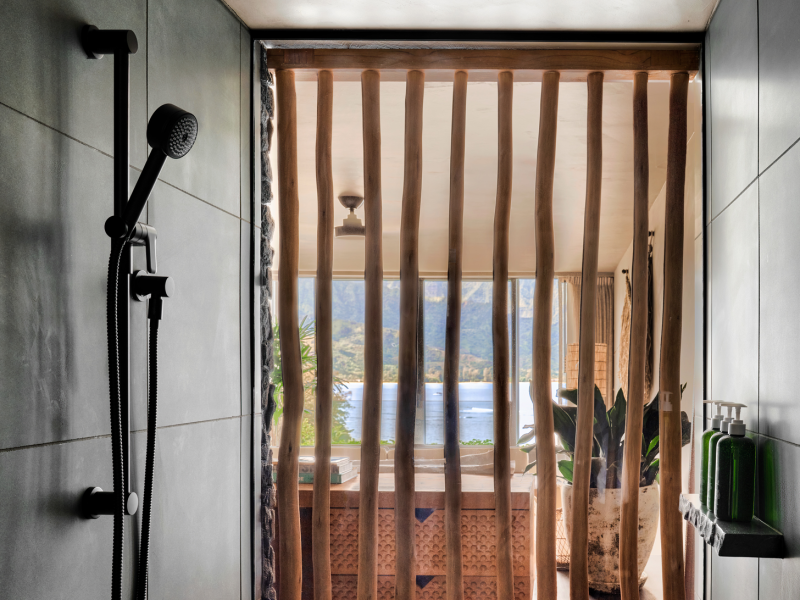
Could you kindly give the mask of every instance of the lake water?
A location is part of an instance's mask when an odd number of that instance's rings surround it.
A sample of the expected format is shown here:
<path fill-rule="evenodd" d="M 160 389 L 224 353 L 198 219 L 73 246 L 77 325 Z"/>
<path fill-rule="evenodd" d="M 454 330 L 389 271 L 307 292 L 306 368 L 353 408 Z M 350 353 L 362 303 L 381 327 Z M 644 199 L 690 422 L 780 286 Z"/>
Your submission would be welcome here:
<path fill-rule="evenodd" d="M 459 384 L 460 437 L 462 441 L 493 439 L 493 384 L 488 382 L 469 382 Z M 416 443 L 423 444 L 444 444 L 444 429 L 443 384 L 426 384 L 423 422 L 423 406 L 417 408 Z M 381 440 L 394 440 L 396 433 L 397 383 L 385 383 L 382 387 L 382 403 Z M 349 402 L 346 423 L 347 428 L 351 430 L 353 439 L 361 440 L 363 383 L 348 383 L 346 392 Z M 533 423 L 533 407 L 529 392 L 529 382 L 519 383 L 519 436 L 523 425 Z M 553 381 L 552 390 L 554 399 L 558 383 Z"/>

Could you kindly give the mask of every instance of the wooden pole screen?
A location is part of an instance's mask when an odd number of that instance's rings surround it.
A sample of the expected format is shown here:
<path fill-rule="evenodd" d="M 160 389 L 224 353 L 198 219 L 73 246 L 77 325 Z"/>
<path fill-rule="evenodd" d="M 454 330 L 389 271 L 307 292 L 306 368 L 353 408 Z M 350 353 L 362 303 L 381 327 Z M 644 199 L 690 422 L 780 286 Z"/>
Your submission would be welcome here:
<path fill-rule="evenodd" d="M 316 324 L 315 329 L 315 339 L 317 362 L 317 380 L 315 417 L 315 465 L 313 491 L 312 558 L 314 577 L 314 600 L 331 600 L 330 529 L 330 471 L 333 381 L 332 350 L 332 275 L 333 253 L 333 205 L 332 140 L 333 78 L 331 71 L 320 71 L 318 82 L 317 112 L 316 168 L 318 203 L 317 246 L 317 265 L 315 303 Z"/>
<path fill-rule="evenodd" d="M 680 356 L 682 319 L 684 216 L 684 193 L 686 160 L 688 73 L 676 73 L 671 78 L 669 105 L 668 153 L 667 162 L 664 245 L 664 286 L 659 391 L 660 439 L 660 513 L 663 592 L 664 598 L 684 600 L 684 578 L 682 520 L 678 507 L 681 484 Z"/>
<path fill-rule="evenodd" d="M 587 168 L 580 311 L 578 398 L 578 419 L 576 429 L 572 507 L 572 527 L 570 543 L 570 600 L 585 600 L 589 597 L 588 576 L 588 518 L 593 438 L 594 404 L 595 324 L 602 172 L 602 123 L 603 73 L 591 73 L 588 78 L 587 147 Z"/>
<path fill-rule="evenodd" d="M 395 459 L 396 588 L 395 599 L 400 600 L 413 600 L 415 596 L 415 527 L 414 436 L 416 412 L 417 372 L 417 326 L 419 299 L 418 246 L 422 179 L 422 139 L 424 74 L 420 71 L 409 71 L 406 77 L 404 177 L 401 214 L 400 251 L 400 306 L 397 407 Z"/>
<path fill-rule="evenodd" d="M 509 430 L 510 426 L 509 379 L 508 286 L 509 226 L 511 205 L 513 153 L 512 141 L 513 75 L 509 70 L 498 75 L 498 170 L 493 242 L 493 296 L 492 319 L 494 411 L 494 479 L 497 582 L 497 598 L 510 599 L 514 597 L 511 539 L 512 535 L 510 451 Z"/>
<path fill-rule="evenodd" d="M 299 215 L 295 78 L 292 71 L 278 70 L 276 74 L 278 140 L 278 184 L 280 251 L 278 297 L 278 311 L 283 379 L 283 395 L 284 411 L 278 462 L 277 485 L 280 569 L 279 590 L 281 600 L 301 600 L 302 568 L 298 484 L 298 456 L 304 397 L 298 322 L 298 305 Z"/>
<path fill-rule="evenodd" d="M 365 226 L 365 329 L 364 378 L 359 511 L 358 600 L 376 600 L 378 579 L 377 554 L 378 490 L 380 455 L 380 425 L 383 364 L 382 303 L 383 270 L 382 253 L 381 137 L 380 122 L 380 74 L 376 71 L 365 71 L 362 75 L 362 109 L 364 164 Z"/>
<path fill-rule="evenodd" d="M 446 587 L 447 600 L 464 600 L 463 579 L 461 517 L 461 477 L 459 421 L 459 375 L 463 222 L 466 103 L 468 74 L 464 71 L 457 71 L 454 79 L 451 138 L 450 177 L 448 277 L 443 385 L 444 391 L 445 435 L 444 455 L 445 461 Z"/>
<path fill-rule="evenodd" d="M 626 430 L 626 440 L 641 440 L 643 424 L 643 408 L 645 400 L 645 375 L 648 301 L 647 270 L 648 257 L 649 201 L 648 112 L 647 92 L 648 78 L 646 71 L 635 74 L 633 98 L 634 199 L 632 281 L 632 304 L 631 313 Z M 641 454 L 641 443 L 627 443 L 625 447 L 623 460 L 619 574 L 622 600 L 639 600 L 638 573 L 638 508 Z"/>
<path fill-rule="evenodd" d="M 550 378 L 552 309 L 552 298 L 554 271 L 553 190 L 555 159 L 559 83 L 560 75 L 556 72 L 546 72 L 543 77 L 541 96 L 535 198 L 536 285 L 534 291 L 532 382 L 537 451 L 537 494 L 535 548 L 537 600 L 551 600 L 557 596 L 556 576 L 556 462 Z"/>

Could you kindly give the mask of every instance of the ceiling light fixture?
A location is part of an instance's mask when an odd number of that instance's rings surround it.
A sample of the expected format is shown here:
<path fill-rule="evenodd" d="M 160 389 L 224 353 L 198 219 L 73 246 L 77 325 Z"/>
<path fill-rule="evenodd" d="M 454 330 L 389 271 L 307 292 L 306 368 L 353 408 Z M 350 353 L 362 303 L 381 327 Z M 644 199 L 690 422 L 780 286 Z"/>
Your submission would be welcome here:
<path fill-rule="evenodd" d="M 343 225 L 335 228 L 335 237 L 365 237 L 365 228 L 361 221 L 355 214 L 355 209 L 359 208 L 363 202 L 363 197 L 343 194 L 338 197 L 339 201 L 344 207 L 349 209 L 350 213 L 343 221 Z"/>

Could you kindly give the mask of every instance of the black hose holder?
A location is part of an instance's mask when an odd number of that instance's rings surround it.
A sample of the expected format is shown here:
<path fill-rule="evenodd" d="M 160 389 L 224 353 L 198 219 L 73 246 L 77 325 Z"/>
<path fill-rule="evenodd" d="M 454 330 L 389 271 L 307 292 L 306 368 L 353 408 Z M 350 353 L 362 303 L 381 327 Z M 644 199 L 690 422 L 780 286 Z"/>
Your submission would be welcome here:
<path fill-rule="evenodd" d="M 113 515 L 116 504 L 116 496 L 115 492 L 108 492 L 99 487 L 86 488 L 81 503 L 81 508 L 83 512 L 83 516 L 88 519 L 97 519 L 101 515 Z M 138 497 L 135 492 L 130 492 L 125 501 L 125 510 L 127 515 L 133 515 L 137 512 L 139 503 Z"/>

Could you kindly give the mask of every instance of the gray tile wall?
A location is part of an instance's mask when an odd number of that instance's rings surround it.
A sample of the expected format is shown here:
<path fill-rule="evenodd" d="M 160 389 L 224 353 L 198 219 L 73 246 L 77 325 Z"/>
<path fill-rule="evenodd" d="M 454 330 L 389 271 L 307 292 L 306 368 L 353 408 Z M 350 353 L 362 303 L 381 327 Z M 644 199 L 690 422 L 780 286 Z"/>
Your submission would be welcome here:
<path fill-rule="evenodd" d="M 710 164 L 707 214 L 708 272 L 705 277 L 709 307 L 706 333 L 708 346 L 707 392 L 711 397 L 747 403 L 747 427 L 758 446 L 756 513 L 784 533 L 788 554 L 784 560 L 723 558 L 706 554 L 706 599 L 719 600 L 733 597 L 744 600 L 792 600 L 800 597 L 800 408 L 796 392 L 800 387 L 800 290 L 796 266 L 800 260 L 798 190 L 800 186 L 800 110 L 795 99 L 800 88 L 800 5 L 794 0 L 721 0 L 707 34 L 708 100 L 706 118 Z"/>
<path fill-rule="evenodd" d="M 250 149 L 250 40 L 248 32 L 220 0 L 4 0 L 0 5 L 0 233 L 0 538 L 0 596 L 17 600 L 103 598 L 110 595 L 112 519 L 82 520 L 78 514 L 78 498 L 87 486 L 112 489 L 105 320 L 105 286 L 109 244 L 102 227 L 112 208 L 113 101 L 113 59 L 87 60 L 78 42 L 81 25 L 135 30 L 140 48 L 131 58 L 131 186 L 148 154 L 145 133 L 148 116 L 162 103 L 171 102 L 198 115 L 200 135 L 194 149 L 181 161 L 168 161 L 143 218 L 158 229 L 159 273 L 175 278 L 177 295 L 167 300 L 160 333 L 159 418 L 150 579 L 151 595 L 158 598 L 231 600 L 251 597 L 253 528 L 250 514 L 253 429 L 251 368 Z M 132 477 L 135 491 L 143 490 L 147 377 L 145 304 L 135 304 L 132 313 Z M 126 589 L 130 597 L 139 526 L 138 517 L 126 520 Z M 144 267 L 143 252 L 137 249 L 134 262 Z"/>

